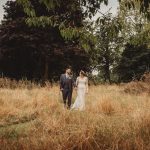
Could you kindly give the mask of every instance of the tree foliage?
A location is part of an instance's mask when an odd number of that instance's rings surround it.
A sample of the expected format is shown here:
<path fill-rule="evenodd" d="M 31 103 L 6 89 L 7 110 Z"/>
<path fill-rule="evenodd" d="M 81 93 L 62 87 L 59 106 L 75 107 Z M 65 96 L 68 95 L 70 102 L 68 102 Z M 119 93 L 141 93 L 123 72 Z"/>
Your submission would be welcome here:
<path fill-rule="evenodd" d="M 124 52 L 122 53 L 122 57 L 119 65 L 118 68 L 120 79 L 120 81 L 127 82 L 128 82 L 134 79 L 140 79 L 140 77 L 145 73 L 143 72 L 149 71 L 150 67 L 150 48 L 148 48 L 146 44 L 140 45 L 134 45 L 129 43 L 127 44 L 126 44 Z"/>
<path fill-rule="evenodd" d="M 120 49 L 121 45 L 122 47 L 123 39 L 120 33 L 122 26 L 121 20 L 117 17 L 111 17 L 113 16 L 109 13 L 103 16 L 98 18 L 96 22 L 95 29 L 95 35 L 97 39 L 97 43 L 94 50 L 93 51 L 91 56 L 93 56 L 93 59 L 95 63 L 96 68 L 99 70 L 99 73 L 105 82 L 107 81 L 111 83 L 111 78 L 118 61 L 119 61 L 120 55 L 121 54 Z"/>
<path fill-rule="evenodd" d="M 138 9 L 140 13 L 144 13 L 146 17 L 150 20 L 150 1 L 148 0 L 129 0 L 131 1 L 127 0 L 119 0 L 119 2 L 124 3 L 126 7 L 127 8 L 131 10 L 132 9 Z"/>
<path fill-rule="evenodd" d="M 124 2 L 120 3 L 120 9 L 119 14 L 120 18 L 122 21 L 122 29 L 121 34 L 123 35 L 124 39 L 123 54 L 122 52 L 121 60 L 118 64 L 118 74 L 120 78 L 120 81 L 124 81 L 126 82 L 130 81 L 134 78 L 135 78 L 139 79 L 142 74 L 146 71 L 149 70 L 150 50 L 150 25 L 149 18 L 148 20 L 142 12 L 141 14 L 137 8 L 126 10 L 126 7 L 124 3 L 122 3 Z"/>
<path fill-rule="evenodd" d="M 109 1 L 107 0 L 16 0 L 16 2 L 8 2 L 5 6 L 5 15 L 1 25 L 0 26 L 0 71 L 5 73 L 5 75 L 12 77 L 20 78 L 24 76 L 30 79 L 35 78 L 45 78 L 57 79 L 67 64 L 72 65 L 76 73 L 79 69 L 84 68 L 88 70 L 96 69 L 99 73 L 98 80 L 100 79 L 109 82 L 117 79 L 119 75 L 121 81 L 130 81 L 134 75 L 139 76 L 148 67 L 149 63 L 148 59 L 149 55 L 150 39 L 149 12 L 149 1 L 141 0 L 120 0 L 120 10 L 116 16 L 112 16 L 109 12 L 99 17 L 95 22 L 89 21 L 100 9 L 101 4 L 103 3 L 107 5 Z M 134 56 L 132 60 L 130 56 Z M 137 69 L 134 67 L 138 65 Z M 142 62 L 140 66 L 140 61 Z"/>
<path fill-rule="evenodd" d="M 78 43 L 79 43 L 77 38 L 71 41 L 65 40 L 62 36 L 58 26 L 53 26 L 44 28 L 40 26 L 36 27 L 32 26 L 28 26 L 25 22 L 28 15 L 23 11 L 22 7 L 15 2 L 10 1 L 4 6 L 5 14 L 4 19 L 0 28 L 0 56 L 1 54 L 0 63 L 0 70 L 4 75 L 15 78 L 19 78 L 26 77 L 29 79 L 37 78 L 38 79 L 48 78 L 53 79 L 58 79 L 60 74 L 64 71 L 64 68 L 68 65 L 72 65 L 76 73 L 80 68 L 81 70 L 81 66 L 86 69 L 89 65 L 88 54 L 80 47 Z M 44 14 L 50 16 L 49 11 L 46 11 L 45 6 L 41 4 L 35 0 L 31 0 L 32 4 L 39 15 Z M 82 20 L 78 20 L 75 22 L 76 26 L 82 26 Z"/>
<path fill-rule="evenodd" d="M 89 34 L 86 29 L 85 27 L 87 22 L 83 22 L 87 17 L 92 18 L 97 12 L 100 7 L 101 3 L 103 3 L 106 5 L 108 4 L 108 0 L 58 0 L 39 0 L 39 1 L 45 8 L 50 14 L 50 16 L 48 16 L 44 14 L 38 14 L 34 7 L 33 6 L 32 2 L 28 0 L 17 0 L 18 4 L 22 5 L 24 9 L 24 11 L 27 15 L 29 17 L 25 20 L 29 26 L 44 26 L 42 27 L 49 26 L 58 27 L 63 38 L 67 39 L 68 40 L 72 40 L 73 38 L 77 38 L 79 39 L 79 43 L 83 48 L 87 48 L 84 50 L 89 50 L 90 48 L 86 39 L 88 38 Z M 95 38 L 94 37 L 90 39 L 93 43 L 95 42 L 91 40 Z M 92 36 L 92 35 L 93 34 L 89 35 Z"/>

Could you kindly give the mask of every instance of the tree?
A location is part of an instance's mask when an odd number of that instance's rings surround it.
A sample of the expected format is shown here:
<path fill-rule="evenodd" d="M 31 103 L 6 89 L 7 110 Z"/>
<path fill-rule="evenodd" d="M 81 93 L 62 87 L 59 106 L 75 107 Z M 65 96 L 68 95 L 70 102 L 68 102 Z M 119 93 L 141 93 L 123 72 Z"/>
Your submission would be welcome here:
<path fill-rule="evenodd" d="M 140 77 L 145 73 L 143 72 L 149 71 L 150 63 L 150 48 L 148 48 L 146 44 L 140 45 L 135 45 L 128 43 L 125 48 L 124 52 L 122 53 L 122 57 L 120 63 L 118 67 L 119 77 L 120 75 L 120 81 L 124 82 L 128 82 L 134 79 L 140 79 Z"/>
<path fill-rule="evenodd" d="M 149 27 L 150 23 L 148 19 L 147 19 L 143 13 L 140 13 L 138 9 L 137 8 L 133 9 L 131 9 L 127 10 L 126 8 L 126 4 L 123 0 L 120 4 L 119 9 L 118 15 L 122 23 L 122 29 L 121 34 L 123 35 L 125 44 L 129 42 L 130 38 L 130 37 L 135 36 L 135 35 L 149 30 L 148 25 Z"/>
<path fill-rule="evenodd" d="M 83 49 L 79 47 L 78 42 L 78 38 L 71 41 L 65 40 L 62 37 L 58 26 L 53 27 L 53 26 L 44 28 L 40 26 L 35 28 L 29 26 L 25 23 L 27 16 L 24 12 L 22 7 L 15 2 L 10 1 L 4 6 L 5 14 L 4 19 L 0 28 L 0 52 L 1 56 L 0 61 L 0 70 L 7 76 L 17 78 L 27 77 L 29 79 L 37 78 L 39 79 L 43 78 L 47 79 L 48 78 L 57 80 L 59 77 L 59 75 L 63 70 L 67 64 L 72 65 L 76 73 L 80 69 L 81 63 L 84 68 L 87 68 L 88 64 L 89 64 L 88 55 Z M 51 16 L 52 12 L 46 11 L 46 7 L 35 0 L 31 0 L 32 4 L 34 7 L 38 15 L 44 15 Z M 82 26 L 82 18 L 74 22 L 76 26 Z M 59 8 L 57 11 L 59 12 Z"/>
<path fill-rule="evenodd" d="M 141 14 L 145 13 L 144 14 L 150 21 L 150 1 L 148 0 L 129 0 L 131 1 L 127 0 L 119 0 L 119 2 L 124 3 L 125 7 L 129 9 L 130 10 L 136 9 L 137 10 L 138 9 Z"/>
<path fill-rule="evenodd" d="M 120 78 L 120 82 L 126 82 L 130 81 L 134 78 L 135 78 L 139 79 L 142 74 L 149 69 L 149 56 L 150 38 L 150 26 L 149 19 L 146 18 L 144 14 L 139 12 L 138 8 L 136 7 L 133 9 L 131 9 L 127 10 L 125 1 L 122 1 L 120 4 L 119 16 L 122 21 L 122 29 L 121 34 L 123 35 L 124 39 L 124 43 L 125 47 L 124 47 L 122 55 L 121 60 L 118 66 L 118 74 Z"/>
<path fill-rule="evenodd" d="M 38 14 L 34 8 L 32 3 L 28 0 L 17 0 L 18 4 L 22 5 L 24 9 L 24 12 L 29 16 L 26 20 L 27 24 L 30 26 L 49 26 L 58 27 L 63 38 L 72 40 L 74 38 L 78 38 L 79 40 L 79 44 L 84 48 L 91 49 L 88 46 L 86 39 L 88 38 L 89 32 L 85 29 L 86 23 L 81 26 L 76 25 L 75 22 L 76 22 L 81 19 L 83 20 L 88 17 L 90 18 L 94 15 L 95 15 L 99 8 L 101 3 L 105 3 L 106 5 L 108 4 L 108 0 L 66 0 L 68 1 L 60 0 L 39 0 L 40 3 L 46 7 L 44 8 L 50 12 L 51 12 L 51 16 L 41 15 Z M 77 12 L 81 12 L 82 13 L 77 13 Z"/>
<path fill-rule="evenodd" d="M 121 27 L 121 23 L 118 17 L 112 17 L 110 13 L 109 13 L 105 15 L 99 18 L 98 18 L 95 31 L 96 32 L 95 34 L 97 38 L 97 44 L 94 51 L 92 52 L 94 53 L 93 56 L 95 56 L 96 63 L 95 64 L 96 68 L 97 68 L 104 79 L 105 83 L 107 80 L 110 84 L 111 82 L 111 77 L 114 70 L 117 65 L 118 60 L 119 62 L 120 54 L 120 48 L 122 45 L 123 38 L 121 37 L 120 33 Z"/>

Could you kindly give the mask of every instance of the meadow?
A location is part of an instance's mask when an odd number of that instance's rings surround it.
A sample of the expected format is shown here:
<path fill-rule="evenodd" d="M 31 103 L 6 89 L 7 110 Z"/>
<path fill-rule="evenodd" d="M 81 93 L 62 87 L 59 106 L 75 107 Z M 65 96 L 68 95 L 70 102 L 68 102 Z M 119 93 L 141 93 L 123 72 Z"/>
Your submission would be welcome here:
<path fill-rule="evenodd" d="M 109 85 L 89 86 L 89 92 L 86 96 L 86 111 L 76 111 L 64 109 L 58 86 L 50 87 L 48 84 L 44 87 L 32 85 L 33 87 L 19 86 L 23 84 L 18 82 L 18 86 L 10 87 L 11 86 L 1 86 L 0 93 L 0 149 L 3 150 L 55 150 L 150 150 L 150 96 L 149 92 L 133 93 L 127 91 L 128 86 L 124 85 Z M 76 91 L 74 91 L 73 100 L 75 99 Z"/>

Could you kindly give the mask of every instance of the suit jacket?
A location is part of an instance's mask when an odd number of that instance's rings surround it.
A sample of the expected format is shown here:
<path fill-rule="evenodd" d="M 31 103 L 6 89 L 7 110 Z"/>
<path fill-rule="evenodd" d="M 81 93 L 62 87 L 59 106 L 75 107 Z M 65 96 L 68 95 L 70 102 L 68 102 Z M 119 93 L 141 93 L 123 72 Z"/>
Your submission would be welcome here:
<path fill-rule="evenodd" d="M 66 75 L 67 74 L 62 74 L 60 78 L 60 89 L 68 90 L 72 91 L 73 89 L 74 81 L 72 77 L 67 78 Z"/>

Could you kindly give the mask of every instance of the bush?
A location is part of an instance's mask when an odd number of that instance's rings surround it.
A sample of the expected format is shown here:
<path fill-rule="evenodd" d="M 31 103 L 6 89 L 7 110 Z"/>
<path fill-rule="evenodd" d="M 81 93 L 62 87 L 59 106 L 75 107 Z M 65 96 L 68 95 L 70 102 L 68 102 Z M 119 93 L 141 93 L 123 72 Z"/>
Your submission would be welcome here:
<path fill-rule="evenodd" d="M 133 81 L 129 83 L 125 86 L 124 91 L 127 93 L 137 94 L 146 93 L 150 93 L 150 84 L 149 86 L 150 82 L 150 73 L 148 72 L 144 73 L 145 74 L 141 77 L 140 81 Z"/>

